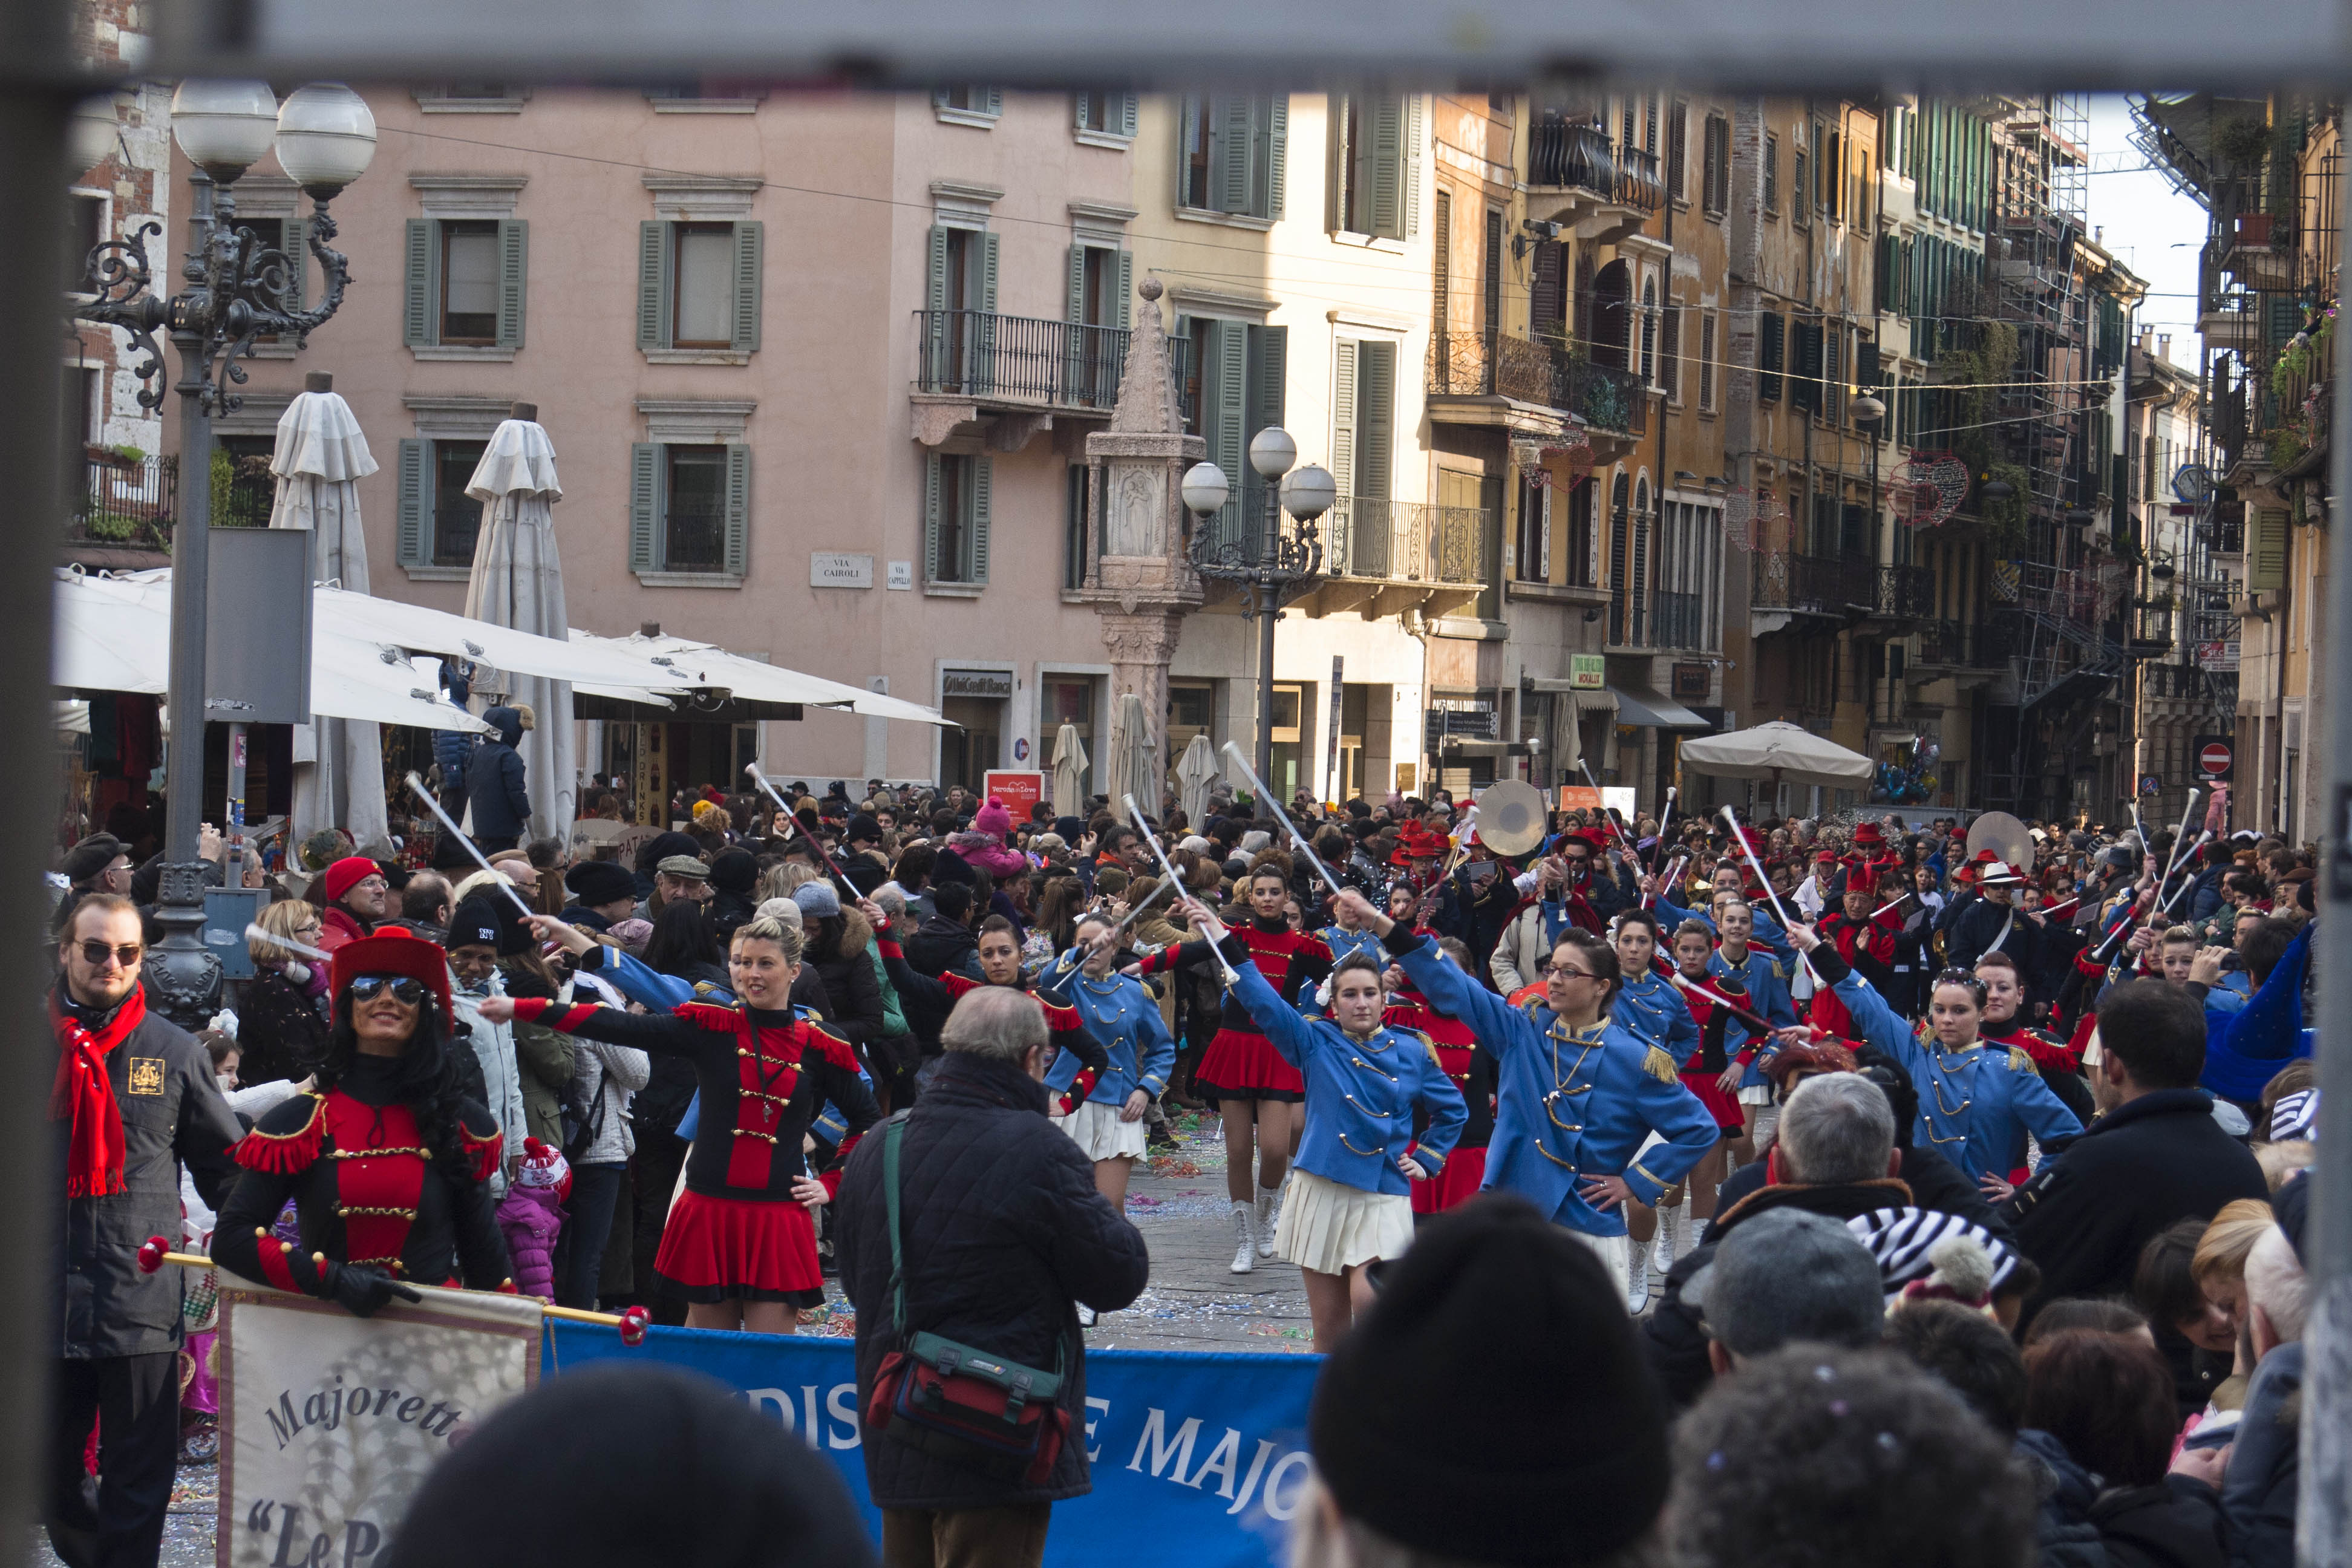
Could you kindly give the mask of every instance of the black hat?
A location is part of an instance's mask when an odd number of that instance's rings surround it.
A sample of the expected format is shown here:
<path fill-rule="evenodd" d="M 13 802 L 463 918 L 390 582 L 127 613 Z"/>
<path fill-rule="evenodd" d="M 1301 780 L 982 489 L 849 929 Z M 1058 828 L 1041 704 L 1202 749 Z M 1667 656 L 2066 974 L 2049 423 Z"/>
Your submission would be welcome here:
<path fill-rule="evenodd" d="M 635 880 L 627 868 L 616 862 L 590 860 L 575 864 L 565 873 L 565 885 L 579 903 L 592 908 L 635 897 Z"/>
<path fill-rule="evenodd" d="M 722 852 L 711 860 L 709 879 L 714 889 L 723 892 L 743 895 L 751 893 L 757 880 L 758 869 L 754 857 L 746 850 L 730 849 Z"/>
<path fill-rule="evenodd" d="M 59 869 L 70 883 L 79 884 L 90 880 L 125 853 L 123 844 L 110 833 L 100 832 L 84 837 L 65 854 Z"/>
<path fill-rule="evenodd" d="M 510 900 L 486 888 L 467 895 L 453 913 L 446 946 L 450 949 L 467 944 L 491 945 L 501 959 L 532 950 L 536 938 Z"/>
<path fill-rule="evenodd" d="M 1308 1425 L 1313 1458 L 1341 1511 L 1403 1546 L 1480 1563 L 1565 1568 L 1610 1558 L 1655 1524 L 1669 1487 L 1665 1402 L 1646 1365 L 1619 1286 L 1591 1250 L 1520 1198 L 1489 1193 L 1430 1223 L 1390 1271 L 1374 1306 L 1331 1354 L 1318 1383 Z"/>
<path fill-rule="evenodd" d="M 880 843 L 883 831 L 875 816 L 860 813 L 851 819 L 846 831 L 845 841 L 852 846 L 863 843 Z"/>
<path fill-rule="evenodd" d="M 467 1440 L 465 1463 L 436 1466 L 415 1493 L 383 1558 L 388 1568 L 585 1568 L 671 1561 L 724 1568 L 872 1568 L 876 1553 L 835 1468 L 809 1447 L 705 1376 L 663 1366 L 607 1363 L 553 1377 L 498 1410 Z M 545 1506 L 518 1507 L 526 1497 Z"/>

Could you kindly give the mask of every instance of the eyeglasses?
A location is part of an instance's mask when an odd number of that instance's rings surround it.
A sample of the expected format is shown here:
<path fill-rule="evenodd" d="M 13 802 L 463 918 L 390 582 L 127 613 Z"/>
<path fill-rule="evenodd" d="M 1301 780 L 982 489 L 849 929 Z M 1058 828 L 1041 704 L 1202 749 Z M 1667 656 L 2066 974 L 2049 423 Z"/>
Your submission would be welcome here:
<path fill-rule="evenodd" d="M 1592 979 L 1599 978 L 1594 973 L 1568 965 L 1551 964 L 1543 967 L 1539 972 L 1546 979 L 1556 976 L 1560 978 L 1580 977 Z"/>
<path fill-rule="evenodd" d="M 368 1003 L 388 989 L 392 999 L 402 1005 L 414 1007 L 419 1004 L 424 994 L 424 984 L 414 977 L 371 974 L 358 976 L 351 983 L 350 994 L 355 1003 Z"/>
<path fill-rule="evenodd" d="M 103 969 L 110 957 L 122 968 L 129 969 L 140 963 L 143 952 L 143 944 L 134 943 L 116 947 L 99 941 L 84 941 L 79 944 L 80 953 L 85 963 L 93 968 Z"/>

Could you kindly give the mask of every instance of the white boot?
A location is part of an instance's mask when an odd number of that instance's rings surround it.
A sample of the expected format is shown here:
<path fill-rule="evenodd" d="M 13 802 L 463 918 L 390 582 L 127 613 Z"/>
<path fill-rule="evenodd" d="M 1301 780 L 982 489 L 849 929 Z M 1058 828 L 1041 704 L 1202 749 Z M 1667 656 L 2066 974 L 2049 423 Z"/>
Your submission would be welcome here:
<path fill-rule="evenodd" d="M 1683 1203 L 1670 1207 L 1660 1207 L 1656 1212 L 1656 1231 L 1650 1255 L 1661 1279 L 1671 1271 L 1677 1252 L 1676 1235 L 1676 1223 L 1687 1211 L 1688 1201 L 1686 1195 Z"/>
<path fill-rule="evenodd" d="M 1256 1250 L 1260 1257 L 1272 1258 L 1276 1252 L 1276 1231 L 1282 1184 L 1273 1188 L 1257 1186 L 1255 1190 L 1255 1216 L 1257 1233 Z"/>
<path fill-rule="evenodd" d="M 1631 1241 L 1629 1237 L 1629 1281 L 1627 1292 L 1627 1310 L 1631 1315 L 1637 1316 L 1647 1307 L 1650 1299 L 1649 1258 L 1651 1248 Z"/>
<path fill-rule="evenodd" d="M 1236 1251 L 1230 1271 L 1236 1274 L 1245 1274 L 1253 1271 L 1256 1257 L 1255 1237 L 1254 1234 L 1255 1209 L 1251 1202 L 1234 1199 L 1231 1205 L 1232 1220 L 1236 1240 Z"/>

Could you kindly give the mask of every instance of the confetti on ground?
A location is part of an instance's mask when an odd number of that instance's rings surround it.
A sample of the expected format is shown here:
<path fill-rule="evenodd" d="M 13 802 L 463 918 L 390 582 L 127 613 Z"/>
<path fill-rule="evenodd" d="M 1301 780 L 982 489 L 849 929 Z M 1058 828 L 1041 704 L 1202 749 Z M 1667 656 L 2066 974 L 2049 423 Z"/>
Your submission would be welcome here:
<path fill-rule="evenodd" d="M 1157 1155 L 1149 1160 L 1149 1168 L 1154 1175 L 1173 1178 L 1198 1177 L 1202 1173 L 1201 1167 L 1193 1161 L 1171 1155 Z"/>
<path fill-rule="evenodd" d="M 846 1303 L 835 1301 L 818 1308 L 802 1310 L 800 1320 L 803 1330 L 818 1337 L 851 1338 L 856 1334 L 856 1313 Z"/>

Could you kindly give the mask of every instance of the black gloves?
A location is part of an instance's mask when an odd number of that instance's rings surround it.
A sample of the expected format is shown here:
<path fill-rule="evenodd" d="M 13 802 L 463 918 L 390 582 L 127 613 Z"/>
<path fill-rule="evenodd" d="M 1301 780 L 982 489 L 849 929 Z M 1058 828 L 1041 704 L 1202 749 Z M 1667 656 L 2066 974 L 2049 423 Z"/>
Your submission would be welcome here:
<path fill-rule="evenodd" d="M 356 1267 L 330 1260 L 323 1265 L 321 1294 L 361 1318 L 371 1317 L 396 1297 L 413 1303 L 423 1299 L 415 1289 L 399 1283 L 380 1269 L 369 1267 Z"/>

